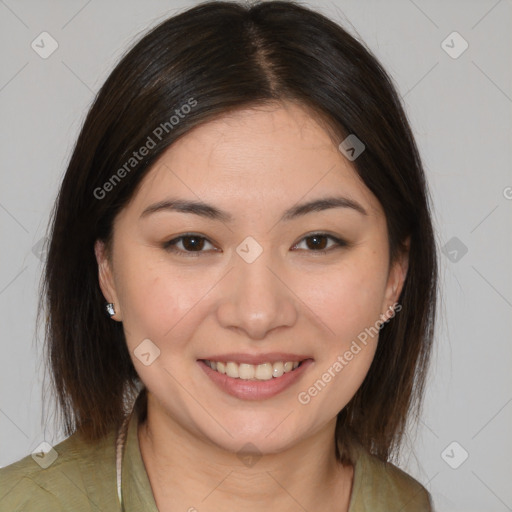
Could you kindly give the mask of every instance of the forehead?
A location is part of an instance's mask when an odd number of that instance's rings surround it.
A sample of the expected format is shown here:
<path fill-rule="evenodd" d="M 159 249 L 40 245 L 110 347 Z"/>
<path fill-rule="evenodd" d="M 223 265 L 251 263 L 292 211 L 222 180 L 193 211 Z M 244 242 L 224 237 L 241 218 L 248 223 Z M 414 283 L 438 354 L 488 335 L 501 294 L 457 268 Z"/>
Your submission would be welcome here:
<path fill-rule="evenodd" d="M 332 134 L 319 117 L 306 108 L 293 103 L 281 103 L 241 109 L 195 127 L 166 150 L 145 177 L 132 201 L 132 207 L 142 212 L 146 204 L 164 199 L 166 194 L 223 205 L 223 209 L 274 207 L 284 208 L 284 203 L 292 203 L 300 200 L 338 193 L 365 203 L 368 210 L 378 215 L 382 212 L 377 200 L 361 180 L 352 164 L 340 152 Z"/>

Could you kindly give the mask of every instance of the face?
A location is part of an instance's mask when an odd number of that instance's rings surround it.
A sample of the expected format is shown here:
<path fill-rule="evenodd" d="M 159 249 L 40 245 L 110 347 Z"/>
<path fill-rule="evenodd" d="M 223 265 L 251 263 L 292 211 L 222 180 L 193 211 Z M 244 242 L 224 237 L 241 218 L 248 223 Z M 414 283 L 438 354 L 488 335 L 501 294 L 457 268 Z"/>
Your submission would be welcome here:
<path fill-rule="evenodd" d="M 288 102 L 279 105 L 241 110 L 195 128 L 166 151 L 145 177 L 133 198 L 115 219 L 111 262 L 107 258 L 101 242 L 95 244 L 101 287 L 106 299 L 116 305 L 114 320 L 122 321 L 128 348 L 137 372 L 168 421 L 192 435 L 223 449 L 235 451 L 250 441 L 263 453 L 274 453 L 300 443 L 333 424 L 339 411 L 348 403 L 362 383 L 373 359 L 378 339 L 374 332 L 399 296 L 407 268 L 405 257 L 390 266 L 386 220 L 382 207 L 328 135 L 307 110 Z M 319 203 L 310 209 L 301 205 L 326 199 L 337 199 L 338 203 Z M 200 202 L 202 206 L 191 207 L 184 202 Z"/>

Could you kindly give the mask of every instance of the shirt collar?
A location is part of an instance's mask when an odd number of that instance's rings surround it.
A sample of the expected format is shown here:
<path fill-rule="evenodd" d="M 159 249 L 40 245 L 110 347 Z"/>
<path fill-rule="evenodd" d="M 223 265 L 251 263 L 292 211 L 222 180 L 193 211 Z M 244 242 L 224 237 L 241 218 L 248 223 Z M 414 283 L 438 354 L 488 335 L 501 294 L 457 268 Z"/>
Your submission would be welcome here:
<path fill-rule="evenodd" d="M 145 467 L 140 450 L 138 435 L 138 428 L 140 416 L 140 410 L 135 406 L 133 410 L 129 421 L 122 465 L 122 497 L 125 512 L 139 512 L 143 510 L 147 512 L 158 512 L 147 473 Z"/>

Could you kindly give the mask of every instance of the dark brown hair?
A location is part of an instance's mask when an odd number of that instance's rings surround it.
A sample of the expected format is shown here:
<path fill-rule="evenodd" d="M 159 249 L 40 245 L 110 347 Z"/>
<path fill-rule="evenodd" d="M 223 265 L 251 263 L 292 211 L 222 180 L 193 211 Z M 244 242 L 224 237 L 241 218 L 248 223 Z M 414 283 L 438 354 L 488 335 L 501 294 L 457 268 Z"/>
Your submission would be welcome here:
<path fill-rule="evenodd" d="M 118 427 L 126 413 L 126 404 L 135 396 L 138 377 L 128 353 L 122 324 L 111 320 L 105 312 L 105 300 L 100 289 L 93 243 L 98 239 L 110 243 L 114 218 L 135 193 L 143 178 L 165 149 L 196 126 L 235 109 L 285 100 L 298 102 L 329 124 L 338 144 L 351 133 L 365 143 L 365 151 L 352 163 L 360 177 L 381 203 L 387 219 L 391 261 L 398 254 L 406 237 L 410 235 L 409 269 L 399 300 L 401 312 L 381 329 L 377 350 L 366 379 L 351 401 L 338 415 L 336 435 L 346 449 L 355 438 L 383 461 L 397 454 L 407 421 L 420 412 L 433 338 L 437 291 L 437 253 L 430 212 L 430 200 L 420 157 L 399 97 L 389 76 L 365 46 L 328 18 L 296 3 L 281 1 L 247 4 L 216 1 L 202 3 L 157 25 L 123 56 L 100 90 L 86 118 L 69 163 L 52 214 L 50 239 L 38 318 L 43 304 L 47 307 L 45 356 L 51 368 L 51 382 L 61 411 L 66 435 L 77 432 L 92 442 Z M 152 149 L 138 160 L 135 168 L 113 183 L 112 178 L 147 141 L 152 136 Z M 197 102 L 176 124 L 170 119 L 182 106 L 193 102 Z M 348 461 L 344 448 L 336 457 Z"/>

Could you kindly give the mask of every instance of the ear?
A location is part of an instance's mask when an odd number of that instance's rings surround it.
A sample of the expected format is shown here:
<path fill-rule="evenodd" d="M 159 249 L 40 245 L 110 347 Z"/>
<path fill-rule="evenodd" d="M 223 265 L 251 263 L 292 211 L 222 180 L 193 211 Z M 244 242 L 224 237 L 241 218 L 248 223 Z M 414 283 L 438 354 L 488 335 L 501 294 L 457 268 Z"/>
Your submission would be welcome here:
<path fill-rule="evenodd" d="M 384 299 L 382 306 L 382 310 L 389 314 L 393 309 L 393 305 L 397 302 L 402 290 L 408 271 L 410 244 L 410 237 L 407 237 L 399 254 L 391 266 L 389 272 Z"/>
<path fill-rule="evenodd" d="M 100 240 L 96 240 L 94 247 L 95 254 L 98 267 L 98 272 L 99 284 L 106 301 L 114 304 L 115 310 L 115 314 L 110 318 L 120 321 L 122 321 L 120 304 L 118 298 L 114 282 L 112 266 L 107 254 L 105 243 Z"/>

